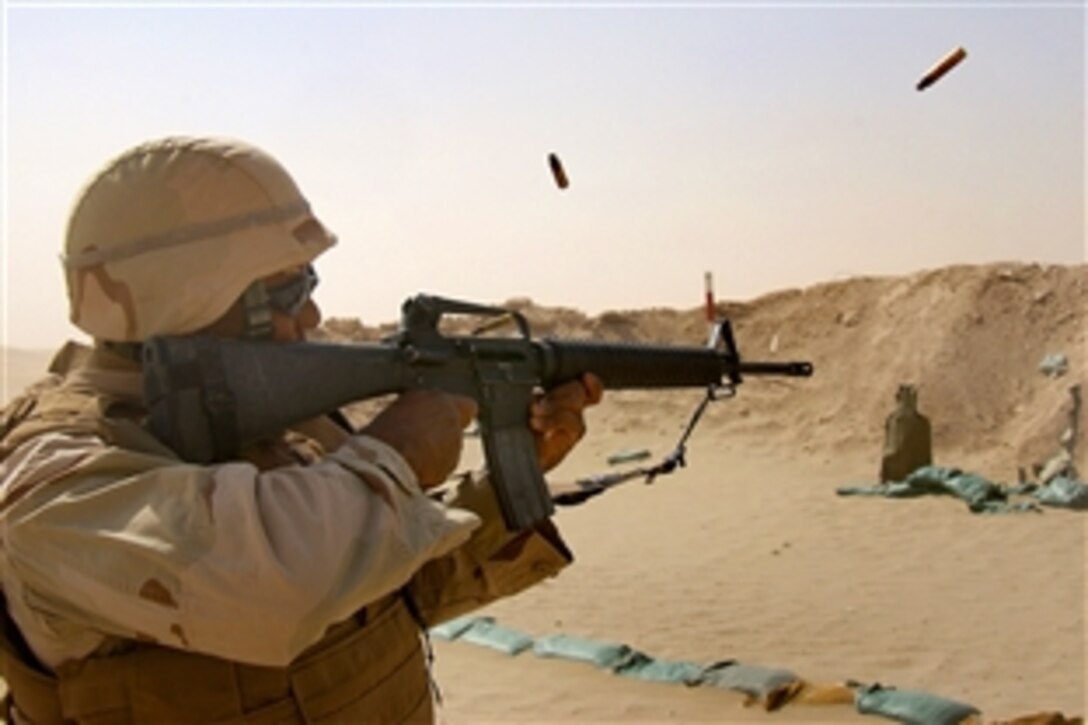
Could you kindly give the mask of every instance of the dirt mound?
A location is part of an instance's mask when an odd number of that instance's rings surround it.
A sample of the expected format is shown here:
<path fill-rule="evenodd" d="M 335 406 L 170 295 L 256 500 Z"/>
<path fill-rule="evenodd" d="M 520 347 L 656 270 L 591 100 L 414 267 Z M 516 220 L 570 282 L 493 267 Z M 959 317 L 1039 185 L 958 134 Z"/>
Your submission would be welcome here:
<path fill-rule="evenodd" d="M 1016 469 L 1057 453 L 1059 436 L 1069 425 L 1070 387 L 1086 382 L 1086 266 L 1048 266 L 1010 263 L 979 266 L 954 266 L 895 277 L 859 277 L 773 293 L 748 301 L 721 301 L 717 311 L 732 321 L 742 356 L 751 360 L 810 359 L 817 373 L 811 380 L 767 381 L 748 379 L 730 411 L 713 416 L 721 434 L 744 436 L 747 443 L 785 445 L 830 455 L 866 447 L 878 455 L 884 418 L 892 409 L 897 385 L 908 382 L 918 387 L 920 408 L 932 420 L 937 461 L 972 466 L 1003 480 L 1014 478 Z M 570 308 L 542 306 L 520 297 L 500 305 L 525 315 L 535 336 L 703 345 L 707 330 L 703 308 L 620 310 L 589 316 Z M 642 404 L 654 406 L 670 428 L 691 400 L 691 393 L 616 393 L 601 415 L 606 420 Z M 396 322 L 371 327 L 351 319 L 329 319 L 320 333 L 327 340 L 374 341 L 395 331 Z M 1069 361 L 1068 373 L 1050 378 L 1038 369 L 1048 354 L 1063 354 Z M 480 320 L 455 319 L 443 329 L 449 334 L 468 334 Z M 1079 469 L 1086 470 L 1084 426 L 1080 426 L 1077 447 Z M 640 425 L 655 424 L 652 412 Z"/>
<path fill-rule="evenodd" d="M 873 444 L 881 440 L 881 420 L 890 411 L 897 383 L 910 382 L 918 386 L 921 406 L 933 423 L 935 449 L 971 459 L 995 461 L 1001 469 L 993 475 L 1012 476 L 1011 468 L 1046 458 L 1056 453 L 1059 437 L 1069 422 L 1070 386 L 1085 383 L 1085 319 L 1088 306 L 1085 290 L 1085 268 L 1006 264 L 977 267 L 953 267 L 896 278 L 858 279 L 816 286 L 796 295 L 778 295 L 755 302 L 756 312 L 739 326 L 739 338 L 754 344 L 778 335 L 780 353 L 809 355 L 817 366 L 817 378 L 797 396 L 805 414 L 821 413 L 817 421 L 833 430 L 822 438 L 831 442 Z M 1059 353 L 1069 358 L 1070 372 L 1053 379 L 1040 373 L 1039 364 L 1046 355 Z M 1078 448 L 1084 462 L 1082 426 Z"/>

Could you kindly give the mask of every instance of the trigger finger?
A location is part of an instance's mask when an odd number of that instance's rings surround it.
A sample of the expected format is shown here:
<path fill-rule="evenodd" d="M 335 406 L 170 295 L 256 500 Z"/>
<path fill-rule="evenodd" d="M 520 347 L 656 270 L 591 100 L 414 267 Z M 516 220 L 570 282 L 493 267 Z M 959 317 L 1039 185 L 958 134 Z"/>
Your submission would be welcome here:
<path fill-rule="evenodd" d="M 559 385 L 547 391 L 541 401 L 547 410 L 571 409 L 580 410 L 585 406 L 589 392 L 579 378 Z"/>

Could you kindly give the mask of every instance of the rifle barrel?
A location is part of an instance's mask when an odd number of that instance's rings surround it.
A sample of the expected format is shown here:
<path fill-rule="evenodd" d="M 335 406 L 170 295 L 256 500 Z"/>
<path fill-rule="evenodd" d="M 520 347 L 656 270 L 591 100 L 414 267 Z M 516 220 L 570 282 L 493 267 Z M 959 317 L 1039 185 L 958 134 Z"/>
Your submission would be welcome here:
<path fill-rule="evenodd" d="M 793 376 L 803 377 L 812 375 L 812 365 L 807 362 L 741 362 L 735 357 L 710 348 L 690 346 L 668 346 L 625 343 L 608 343 L 549 339 L 535 343 L 542 358 L 542 382 L 546 387 L 591 372 L 598 376 L 608 390 L 694 387 L 721 383 L 723 377 L 747 374 Z"/>

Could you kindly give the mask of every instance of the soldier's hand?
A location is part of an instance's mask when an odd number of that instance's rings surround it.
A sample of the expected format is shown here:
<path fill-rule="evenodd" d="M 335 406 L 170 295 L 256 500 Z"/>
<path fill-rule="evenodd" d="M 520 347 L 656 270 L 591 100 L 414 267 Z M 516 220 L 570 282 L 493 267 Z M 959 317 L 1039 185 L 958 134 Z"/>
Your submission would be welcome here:
<path fill-rule="evenodd" d="M 477 415 L 477 405 L 471 398 L 427 390 L 411 390 L 400 395 L 360 432 L 384 442 L 399 452 L 416 474 L 422 488 L 430 488 L 443 483 L 455 469 L 462 453 L 463 443 L 463 431 Z"/>
<path fill-rule="evenodd" d="M 596 404 L 601 400 L 604 388 L 602 381 L 592 373 L 586 373 L 579 379 L 562 384 L 538 396 L 531 405 L 529 425 L 535 436 L 540 469 L 546 472 L 560 463 L 584 435 L 586 430 L 583 412 L 586 407 Z"/>

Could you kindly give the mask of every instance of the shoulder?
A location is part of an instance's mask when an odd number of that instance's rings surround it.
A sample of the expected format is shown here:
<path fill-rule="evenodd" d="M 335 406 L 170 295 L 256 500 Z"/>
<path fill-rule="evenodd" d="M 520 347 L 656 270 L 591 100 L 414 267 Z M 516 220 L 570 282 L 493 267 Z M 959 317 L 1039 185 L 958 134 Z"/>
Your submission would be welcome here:
<path fill-rule="evenodd" d="M 93 437 L 110 446 L 172 458 L 177 456 L 144 426 L 145 413 L 141 401 L 128 399 L 98 388 L 73 376 L 49 373 L 0 411 L 0 462 L 17 448 L 46 434 L 62 434 L 77 439 Z"/>

